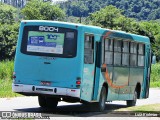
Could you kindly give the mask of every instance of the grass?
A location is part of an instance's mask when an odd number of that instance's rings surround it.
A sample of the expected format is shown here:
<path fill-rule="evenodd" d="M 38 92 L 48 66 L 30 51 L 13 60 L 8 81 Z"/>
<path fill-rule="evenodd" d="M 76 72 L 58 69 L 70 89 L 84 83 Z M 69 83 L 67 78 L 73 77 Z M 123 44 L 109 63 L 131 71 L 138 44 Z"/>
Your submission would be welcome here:
<path fill-rule="evenodd" d="M 20 96 L 19 94 L 15 93 L 12 92 L 12 76 L 14 65 L 13 61 L 8 61 L 8 60 L 6 61 L 1 61 L 0 64 L 0 96 L 1 98 L 6 97 L 13 97 Z"/>
<path fill-rule="evenodd" d="M 12 92 L 12 81 L 10 80 L 0 80 L 0 98 L 9 97 L 14 97 L 21 96 L 19 94 Z"/>
<path fill-rule="evenodd" d="M 156 63 L 158 64 L 152 64 L 151 71 L 151 82 L 150 86 L 153 87 L 160 87 L 160 63 Z"/>
<path fill-rule="evenodd" d="M 115 111 L 129 111 L 137 112 L 141 112 L 145 113 L 143 112 L 148 113 L 160 113 L 160 104 L 150 104 L 150 105 L 136 106 L 134 107 L 122 108 Z"/>
<path fill-rule="evenodd" d="M 14 66 L 14 62 L 12 61 L 7 61 L 9 60 L 5 61 L 1 61 L 0 64 L 0 79 L 2 79 L 3 81 L 3 79 L 7 80 L 11 80 L 12 79 L 12 75 Z"/>
<path fill-rule="evenodd" d="M 13 93 L 12 90 L 12 75 L 14 66 L 14 62 L 13 61 L 9 61 L 8 60 L 4 61 L 1 61 L 0 64 L 0 97 L 14 97 L 19 96 L 19 94 Z M 160 87 L 160 63 L 156 63 L 158 64 L 153 64 L 152 66 L 151 81 L 150 86 L 153 87 Z"/>

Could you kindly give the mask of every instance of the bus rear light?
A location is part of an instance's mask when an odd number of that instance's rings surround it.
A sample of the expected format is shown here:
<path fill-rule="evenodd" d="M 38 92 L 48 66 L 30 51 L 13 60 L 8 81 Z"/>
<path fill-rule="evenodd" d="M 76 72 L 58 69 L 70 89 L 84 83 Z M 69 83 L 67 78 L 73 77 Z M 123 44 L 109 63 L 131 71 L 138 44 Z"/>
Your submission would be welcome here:
<path fill-rule="evenodd" d="M 17 78 L 15 77 L 17 76 L 13 75 L 13 79 Z"/>
<path fill-rule="evenodd" d="M 76 84 L 79 85 L 81 84 L 81 81 L 76 81 Z"/>
<path fill-rule="evenodd" d="M 14 71 L 13 74 L 12 78 L 15 79 L 16 77 L 16 73 Z"/>

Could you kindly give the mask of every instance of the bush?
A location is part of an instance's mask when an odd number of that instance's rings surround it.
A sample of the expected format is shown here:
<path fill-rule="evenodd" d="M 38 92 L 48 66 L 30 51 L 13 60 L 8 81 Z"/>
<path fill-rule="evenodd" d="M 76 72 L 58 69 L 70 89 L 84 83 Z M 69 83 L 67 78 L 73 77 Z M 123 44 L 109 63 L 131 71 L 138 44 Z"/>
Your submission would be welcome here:
<path fill-rule="evenodd" d="M 151 82 L 159 82 L 160 85 L 160 63 L 156 63 L 158 64 L 152 64 L 151 69 Z"/>
<path fill-rule="evenodd" d="M 0 24 L 0 41 L 1 39 L 0 44 L 0 61 L 7 59 L 11 59 L 10 60 L 14 58 L 16 45 L 18 33 L 19 24 L 17 23 L 15 23 L 11 25 L 9 24 Z"/>

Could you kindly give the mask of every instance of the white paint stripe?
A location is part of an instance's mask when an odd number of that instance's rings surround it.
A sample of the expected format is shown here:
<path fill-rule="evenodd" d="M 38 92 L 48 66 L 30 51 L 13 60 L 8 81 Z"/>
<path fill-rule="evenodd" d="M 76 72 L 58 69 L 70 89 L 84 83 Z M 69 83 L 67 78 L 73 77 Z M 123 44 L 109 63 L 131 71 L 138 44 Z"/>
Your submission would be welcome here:
<path fill-rule="evenodd" d="M 17 92 L 32 93 L 46 94 L 53 95 L 59 95 L 70 96 L 80 98 L 80 89 L 74 89 L 64 88 L 56 87 L 40 86 L 28 85 L 20 84 L 12 84 L 12 90 L 13 92 Z M 32 90 L 33 86 L 35 87 L 35 90 L 34 91 Z M 57 89 L 57 91 L 55 94 L 54 89 Z"/>

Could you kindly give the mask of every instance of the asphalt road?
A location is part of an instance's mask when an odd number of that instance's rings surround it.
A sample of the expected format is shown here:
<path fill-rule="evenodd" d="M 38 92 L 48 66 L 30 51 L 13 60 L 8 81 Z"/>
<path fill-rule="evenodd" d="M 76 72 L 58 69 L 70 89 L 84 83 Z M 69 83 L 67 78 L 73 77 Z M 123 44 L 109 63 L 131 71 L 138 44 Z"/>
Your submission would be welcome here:
<path fill-rule="evenodd" d="M 106 103 L 106 110 L 103 112 L 96 112 L 92 109 L 85 105 L 83 105 L 79 103 L 73 103 L 59 102 L 58 105 L 57 110 L 55 111 L 47 109 L 46 110 L 39 107 L 37 97 L 18 97 L 14 98 L 0 98 L 0 111 L 14 111 L 25 112 L 44 113 L 48 115 L 54 116 L 67 117 L 65 116 L 74 117 L 96 117 L 104 117 L 110 114 L 112 112 L 110 111 L 116 110 L 120 108 L 126 108 L 126 102 L 124 101 L 115 101 L 110 103 Z M 137 106 L 152 104 L 160 103 L 160 89 L 150 89 L 150 95 L 148 99 L 142 99 L 137 101 Z"/>

